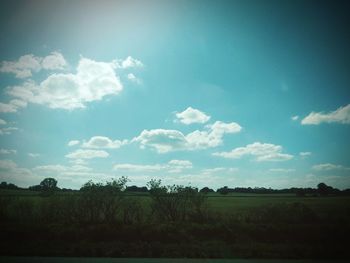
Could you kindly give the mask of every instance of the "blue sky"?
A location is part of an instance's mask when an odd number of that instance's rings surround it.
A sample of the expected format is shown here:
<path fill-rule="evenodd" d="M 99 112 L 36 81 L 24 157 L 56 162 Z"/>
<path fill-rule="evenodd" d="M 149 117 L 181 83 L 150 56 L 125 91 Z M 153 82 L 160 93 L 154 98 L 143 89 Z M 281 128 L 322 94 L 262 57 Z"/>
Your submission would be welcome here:
<path fill-rule="evenodd" d="M 0 46 L 0 180 L 27 186 L 39 183 L 44 177 L 55 177 L 61 187 L 79 188 L 87 180 L 104 181 L 114 177 L 129 176 L 130 184 L 143 185 L 152 178 L 160 178 L 167 184 L 188 184 L 201 187 L 241 186 L 282 188 L 287 187 L 315 187 L 320 181 L 342 189 L 350 187 L 349 125 L 350 121 L 350 63 L 348 17 L 349 5 L 341 2 L 335 3 L 319 1 L 40 1 L 6 1 L 1 3 Z"/>

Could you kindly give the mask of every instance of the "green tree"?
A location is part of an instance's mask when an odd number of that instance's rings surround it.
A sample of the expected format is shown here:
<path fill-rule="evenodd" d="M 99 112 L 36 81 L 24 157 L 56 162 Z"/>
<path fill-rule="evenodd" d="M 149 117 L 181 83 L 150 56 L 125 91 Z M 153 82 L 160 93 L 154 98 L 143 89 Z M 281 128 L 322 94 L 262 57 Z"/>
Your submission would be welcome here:
<path fill-rule="evenodd" d="M 57 184 L 57 180 L 53 178 L 45 178 L 44 180 L 40 182 L 40 187 L 43 195 L 51 195 L 55 192 L 54 191 L 58 189 Z"/>

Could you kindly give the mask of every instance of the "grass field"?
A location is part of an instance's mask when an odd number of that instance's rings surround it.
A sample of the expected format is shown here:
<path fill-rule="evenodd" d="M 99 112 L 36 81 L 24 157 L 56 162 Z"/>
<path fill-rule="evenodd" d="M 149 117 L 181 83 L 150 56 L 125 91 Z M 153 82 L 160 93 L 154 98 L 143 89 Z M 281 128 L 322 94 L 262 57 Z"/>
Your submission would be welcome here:
<path fill-rule="evenodd" d="M 86 196 L 81 192 L 59 192 L 51 196 L 41 196 L 38 192 L 11 190 L 2 190 L 0 194 L 0 255 L 25 256 L 51 256 L 128 257 L 153 258 L 157 257 L 220 258 L 235 258 L 332 259 L 350 259 L 349 247 L 350 225 L 350 196 L 312 196 L 300 197 L 289 194 L 235 194 L 221 195 L 216 193 L 208 194 L 203 204 L 205 209 L 198 213 L 186 215 L 186 219 L 179 216 L 185 207 L 181 206 L 171 212 L 177 212 L 174 218 L 162 217 L 164 207 L 155 208 L 160 210 L 155 212 L 154 199 L 147 193 L 126 193 L 118 202 L 118 197 L 99 195 Z M 26 261 L 26 258 L 1 258 L 0 262 L 59 262 L 52 259 L 37 258 L 37 261 Z M 90 262 L 171 262 L 153 259 L 141 260 L 126 259 L 117 261 L 110 259 L 96 260 Z M 116 201 L 117 209 L 107 217 L 108 210 L 102 204 L 113 205 Z M 60 258 L 61 262 L 79 262 L 80 259 Z M 256 262 L 254 261 L 198 261 L 201 262 Z M 172 262 L 199 262 L 197 261 L 176 260 Z M 98 211 L 94 219 L 90 219 L 92 214 Z"/>
<path fill-rule="evenodd" d="M 31 257 L 27 258 L 23 257 L 0 257 L 0 262 L 13 263 L 311 263 L 316 261 L 310 260 L 267 260 L 255 259 L 251 260 L 241 259 L 165 259 L 133 258 L 126 259 L 106 258 L 49 258 Z M 329 261 L 319 261 L 325 263 L 332 263 L 335 261 Z M 349 261 L 337 261 L 337 263 L 344 263 Z"/>

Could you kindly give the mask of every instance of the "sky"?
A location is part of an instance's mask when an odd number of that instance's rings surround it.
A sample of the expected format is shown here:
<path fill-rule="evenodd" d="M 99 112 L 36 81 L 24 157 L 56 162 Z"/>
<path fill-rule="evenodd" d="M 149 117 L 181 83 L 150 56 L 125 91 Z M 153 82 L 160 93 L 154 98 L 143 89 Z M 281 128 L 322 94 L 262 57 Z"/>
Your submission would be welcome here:
<path fill-rule="evenodd" d="M 349 4 L 344 1 L 205 1 L 79 1 L 0 1 L 0 180 L 24 187 L 37 184 L 46 177 L 55 177 L 60 187 L 77 189 L 90 179 L 100 182 L 127 175 L 130 185 L 144 186 L 150 179 L 161 179 L 164 184 L 178 184 L 199 187 L 270 187 L 274 188 L 315 187 L 321 182 L 341 189 L 350 188 L 350 31 Z"/>

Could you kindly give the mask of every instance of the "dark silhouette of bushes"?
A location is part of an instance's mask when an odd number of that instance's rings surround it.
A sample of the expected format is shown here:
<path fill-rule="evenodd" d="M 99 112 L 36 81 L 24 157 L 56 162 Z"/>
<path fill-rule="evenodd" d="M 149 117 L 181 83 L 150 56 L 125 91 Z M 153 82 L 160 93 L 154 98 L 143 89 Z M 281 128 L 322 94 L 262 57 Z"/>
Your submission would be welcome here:
<path fill-rule="evenodd" d="M 165 220 L 174 222 L 176 221 L 201 220 L 205 214 L 206 210 L 206 196 L 199 192 L 197 188 L 180 186 L 181 185 L 162 186 L 160 180 L 151 180 L 148 184 L 150 195 L 152 200 L 151 207 L 153 216 L 154 215 L 161 220 Z"/>

